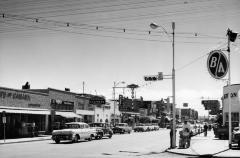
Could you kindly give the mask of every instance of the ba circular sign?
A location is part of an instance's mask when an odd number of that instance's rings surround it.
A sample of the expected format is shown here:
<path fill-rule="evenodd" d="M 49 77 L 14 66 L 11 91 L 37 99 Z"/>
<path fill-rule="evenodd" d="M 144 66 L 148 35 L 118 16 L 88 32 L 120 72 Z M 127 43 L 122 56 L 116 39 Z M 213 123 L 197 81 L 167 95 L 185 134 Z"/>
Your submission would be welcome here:
<path fill-rule="evenodd" d="M 215 50 L 211 52 L 210 53 L 207 60 L 207 64 L 208 70 L 211 76 L 216 79 L 220 79 L 224 77 L 227 73 L 229 65 L 228 62 L 226 55 L 221 51 L 219 50 Z"/>

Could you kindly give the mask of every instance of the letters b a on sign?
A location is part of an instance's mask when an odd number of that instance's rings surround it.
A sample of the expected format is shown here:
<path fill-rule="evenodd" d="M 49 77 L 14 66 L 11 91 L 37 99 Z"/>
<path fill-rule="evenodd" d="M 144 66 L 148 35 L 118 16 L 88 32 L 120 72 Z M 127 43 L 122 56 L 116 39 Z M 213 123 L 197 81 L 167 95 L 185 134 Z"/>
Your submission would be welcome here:
<path fill-rule="evenodd" d="M 207 64 L 208 70 L 211 76 L 216 79 L 220 79 L 224 77 L 227 73 L 229 65 L 228 62 L 226 55 L 221 51 L 219 50 L 215 50 L 211 52 L 210 53 L 207 60 Z"/>

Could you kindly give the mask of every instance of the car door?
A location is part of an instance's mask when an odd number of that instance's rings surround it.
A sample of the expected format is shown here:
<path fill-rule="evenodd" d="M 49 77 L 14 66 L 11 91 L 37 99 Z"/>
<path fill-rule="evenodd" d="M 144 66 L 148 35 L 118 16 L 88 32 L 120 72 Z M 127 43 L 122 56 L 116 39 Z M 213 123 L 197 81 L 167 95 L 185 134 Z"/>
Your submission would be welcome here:
<path fill-rule="evenodd" d="M 91 130 L 88 124 L 86 124 L 84 125 L 85 129 L 84 127 L 85 131 L 86 138 L 89 138 L 90 136 L 90 130 Z"/>
<path fill-rule="evenodd" d="M 84 125 L 82 124 L 80 124 L 80 128 L 79 131 L 81 139 L 85 139 L 86 137 L 84 129 Z"/>

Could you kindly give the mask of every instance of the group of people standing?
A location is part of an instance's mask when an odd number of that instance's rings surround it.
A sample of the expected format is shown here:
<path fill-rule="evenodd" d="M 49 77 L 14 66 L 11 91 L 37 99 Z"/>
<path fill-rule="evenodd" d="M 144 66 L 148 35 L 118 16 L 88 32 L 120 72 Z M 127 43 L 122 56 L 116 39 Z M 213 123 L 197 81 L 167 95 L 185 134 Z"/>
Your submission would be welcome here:
<path fill-rule="evenodd" d="M 193 135 L 193 134 L 190 123 L 186 120 L 185 120 L 181 131 L 179 132 L 180 136 L 179 143 L 179 148 L 189 148 L 191 143 L 191 138 Z M 203 127 L 204 136 L 207 136 L 207 131 L 210 129 L 208 125 L 207 124 L 206 122 Z M 171 127 L 170 136 L 171 140 L 170 140 L 171 142 L 171 146 L 169 147 L 173 148 L 172 143 L 172 138 L 173 130 Z"/>

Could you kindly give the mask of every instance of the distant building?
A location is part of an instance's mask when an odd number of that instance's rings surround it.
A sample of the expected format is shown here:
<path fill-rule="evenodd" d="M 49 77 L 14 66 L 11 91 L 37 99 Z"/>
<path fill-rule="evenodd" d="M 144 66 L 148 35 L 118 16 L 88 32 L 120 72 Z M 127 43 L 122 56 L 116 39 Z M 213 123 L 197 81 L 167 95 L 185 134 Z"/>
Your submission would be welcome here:
<path fill-rule="evenodd" d="M 197 120 L 198 118 L 198 111 L 195 110 L 190 108 L 185 108 L 181 109 L 181 118 L 182 122 L 185 120 L 194 121 L 192 120 Z"/>

